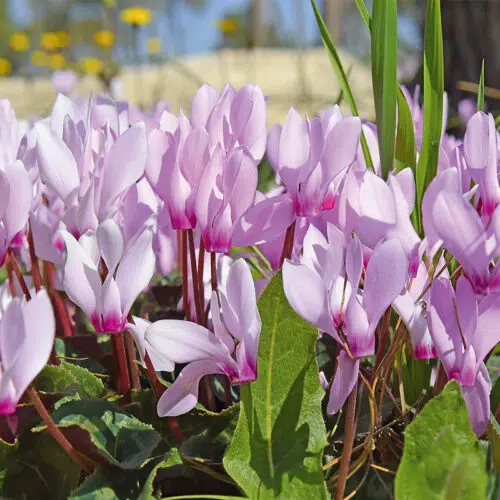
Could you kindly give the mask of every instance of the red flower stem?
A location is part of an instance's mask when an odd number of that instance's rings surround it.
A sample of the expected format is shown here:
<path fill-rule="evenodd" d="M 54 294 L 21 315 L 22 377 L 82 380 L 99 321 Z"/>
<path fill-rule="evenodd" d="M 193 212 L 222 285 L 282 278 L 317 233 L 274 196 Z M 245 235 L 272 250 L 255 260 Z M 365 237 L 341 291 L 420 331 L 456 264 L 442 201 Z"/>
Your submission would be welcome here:
<path fill-rule="evenodd" d="M 180 244 L 181 252 L 181 275 L 183 279 L 183 286 L 182 290 L 183 294 L 183 305 L 186 318 L 189 322 L 190 318 L 189 298 L 188 289 L 187 266 L 187 234 L 186 230 L 178 230 L 182 232 L 181 233 L 181 246 Z"/>
<path fill-rule="evenodd" d="M 35 408 L 47 427 L 49 433 L 58 443 L 63 449 L 84 472 L 91 474 L 93 467 L 84 458 L 79 455 L 77 451 L 60 430 L 55 424 L 52 418 L 40 398 L 37 391 L 31 386 L 26 390 Z"/>
<path fill-rule="evenodd" d="M 123 337 L 123 332 L 118 334 L 112 334 L 111 336 L 113 352 L 116 362 L 116 384 L 117 392 L 121 394 L 129 393 L 130 389 L 130 382 L 125 347 Z"/>
<path fill-rule="evenodd" d="M 204 275 L 205 253 L 205 248 L 203 239 L 201 236 L 200 240 L 198 260 L 198 287 L 199 293 L 202 298 L 202 303 L 203 305 L 204 291 Z M 204 315 L 205 322 L 206 324 L 206 315 Z"/>
<path fill-rule="evenodd" d="M 182 253 L 183 255 L 182 246 L 182 230 L 178 230 L 176 231 L 177 237 L 177 267 L 180 275 L 182 276 Z"/>
<path fill-rule="evenodd" d="M 31 295 L 28 288 L 16 258 L 14 254 L 10 248 L 7 253 L 9 259 L 11 263 L 15 274 L 20 284 L 22 290 L 27 300 L 31 300 Z"/>
<path fill-rule="evenodd" d="M 31 272 L 34 286 L 36 291 L 39 292 L 42 286 L 42 281 L 37 257 L 35 253 L 35 249 L 31 227 L 31 224 L 29 224 L 28 235 L 28 242 L 29 250 L 31 265 Z"/>
<path fill-rule="evenodd" d="M 54 268 L 52 263 L 44 261 L 44 266 L 47 279 L 47 286 L 49 294 L 52 298 L 56 310 L 63 330 L 63 336 L 68 337 L 73 336 L 73 330 L 70 316 L 64 301 L 59 292 L 54 286 Z"/>
<path fill-rule="evenodd" d="M 12 297 L 16 297 L 17 295 L 17 289 L 15 285 L 14 278 L 14 272 L 12 264 L 9 255 L 7 254 L 5 258 L 5 262 L 8 275 L 8 279 L 10 292 Z"/>
<path fill-rule="evenodd" d="M 378 343 L 376 357 L 373 372 L 374 379 L 378 371 L 379 366 L 383 359 L 385 351 L 385 348 L 389 331 L 391 312 L 390 306 L 385 312 L 381 326 L 378 330 L 379 333 L 378 338 Z"/>
<path fill-rule="evenodd" d="M 356 382 L 348 399 L 348 406 L 345 420 L 346 424 L 346 429 L 343 449 L 341 457 L 339 472 L 334 500 L 343 500 L 349 470 L 355 435 L 356 424 L 355 419 L 356 402 L 358 382 Z"/>
<path fill-rule="evenodd" d="M 125 347 L 127 356 L 129 372 L 130 376 L 132 389 L 136 390 L 140 390 L 140 383 L 138 367 L 136 363 L 136 354 L 134 342 L 132 337 L 129 332 L 124 332 L 123 334 L 125 338 Z"/>
<path fill-rule="evenodd" d="M 68 454 L 82 470 L 89 473 L 92 472 L 92 467 L 85 462 L 77 453 L 71 444 L 57 427 L 51 417 L 40 398 L 36 390 L 31 385 L 26 391 L 34 405 L 38 413 L 46 425 L 50 434 Z M 27 301 L 31 300 L 31 296 L 28 289 L 14 254 L 9 249 L 7 256 L 9 262 L 16 274 L 25 295 Z M 59 363 L 52 350 L 51 357 L 57 365 Z M 17 296 L 17 292 L 14 286 L 13 291 L 13 297 Z M 10 274 L 8 279 L 12 280 L 13 278 Z"/>
<path fill-rule="evenodd" d="M 147 371 L 147 375 L 153 391 L 157 400 L 159 400 L 165 390 L 165 386 L 161 383 L 159 379 L 152 363 L 149 355 L 146 350 L 144 357 L 145 362 Z M 181 430 L 175 417 L 168 417 L 169 426 L 175 438 L 178 443 L 182 443 L 183 437 Z M 130 314 L 128 318 L 129 323 L 134 324 L 134 320 Z"/>
<path fill-rule="evenodd" d="M 280 259 L 280 267 L 282 267 L 283 263 L 286 258 L 291 258 L 293 248 L 295 232 L 295 228 L 296 222 L 294 221 L 288 228 L 286 232 L 283 246 L 282 253 Z"/>
<path fill-rule="evenodd" d="M 217 291 L 218 287 L 217 279 L 216 258 L 216 254 L 215 252 L 211 252 L 211 283 L 212 291 Z"/>
<path fill-rule="evenodd" d="M 161 383 L 152 364 L 151 360 L 146 350 L 144 360 L 146 364 L 147 372 L 150 383 L 157 400 L 159 400 L 161 396 L 165 390 L 165 386 Z M 179 444 L 183 442 L 184 438 L 181 430 L 176 418 L 174 417 L 166 417 L 171 431 L 175 439 Z"/>
<path fill-rule="evenodd" d="M 189 245 L 190 261 L 192 276 L 192 286 L 197 318 L 198 318 L 198 323 L 202 325 L 206 322 L 204 320 L 203 301 L 203 296 L 200 296 L 200 290 L 198 284 L 199 280 L 198 279 L 195 249 L 194 242 L 194 237 L 192 229 L 187 230 L 189 241 Z"/>

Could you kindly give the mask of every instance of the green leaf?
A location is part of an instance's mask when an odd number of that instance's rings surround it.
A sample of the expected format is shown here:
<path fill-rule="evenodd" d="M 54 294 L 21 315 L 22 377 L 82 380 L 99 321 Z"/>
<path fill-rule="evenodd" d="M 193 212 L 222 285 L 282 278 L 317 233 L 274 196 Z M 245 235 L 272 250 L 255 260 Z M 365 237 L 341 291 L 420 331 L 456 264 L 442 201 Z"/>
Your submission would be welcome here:
<path fill-rule="evenodd" d="M 58 393 L 70 396 L 79 395 L 81 399 L 97 398 L 103 395 L 105 389 L 101 380 L 87 369 L 69 362 L 62 361 L 59 365 L 46 365 L 35 381 L 35 388 L 40 391 L 48 393 Z"/>
<path fill-rule="evenodd" d="M 480 111 L 484 111 L 484 60 L 483 58 L 482 63 L 481 71 L 478 89 L 477 104 L 477 110 Z"/>
<path fill-rule="evenodd" d="M 363 0 L 355 0 L 356 6 L 361 17 L 364 23 L 370 32 L 370 24 L 371 20 L 370 18 L 370 14 Z"/>
<path fill-rule="evenodd" d="M 500 404 L 500 378 L 498 378 L 494 384 L 491 392 L 490 397 L 491 410 L 493 414 L 495 414 Z"/>
<path fill-rule="evenodd" d="M 421 204 L 425 190 L 436 175 L 437 171 L 440 141 L 442 133 L 443 107 L 444 81 L 443 48 L 441 18 L 440 0 L 427 0 L 424 42 L 424 98 L 423 131 L 422 144 L 417 169 L 416 183 L 417 189 L 417 220 L 421 222 Z M 423 228 L 420 224 L 418 231 L 422 235 Z"/>
<path fill-rule="evenodd" d="M 75 447 L 83 454 L 94 460 L 103 462 L 124 469 L 135 469 L 139 467 L 148 459 L 160 440 L 160 436 L 152 426 L 142 423 L 117 405 L 98 399 L 89 399 L 78 401 L 69 401 L 54 411 L 52 417 L 57 426 L 61 428 L 78 428 L 80 436 L 82 429 L 88 438 L 87 440 L 80 438 L 78 442 L 74 442 Z M 43 430 L 46 426 L 40 426 L 32 429 L 36 432 Z"/>
<path fill-rule="evenodd" d="M 371 46 L 372 78 L 375 102 L 378 141 L 380 151 L 381 173 L 384 180 L 388 178 L 389 172 L 393 169 L 395 149 L 396 126 L 397 78 L 397 0 L 374 0 L 371 24 Z"/>
<path fill-rule="evenodd" d="M 258 377 L 256 381 L 241 387 L 241 410 L 234 437 L 224 457 L 224 468 L 250 498 L 284 498 L 289 499 L 328 498 L 321 466 L 326 437 L 320 402 L 325 394 L 319 382 L 315 351 L 317 329 L 307 323 L 295 313 L 289 305 L 283 291 L 282 274 L 278 272 L 260 297 L 258 305 L 262 323 L 258 360 Z"/>
<path fill-rule="evenodd" d="M 20 436 L 18 449 L 14 451 L 10 450 L 7 460 L 5 476 L 1 492 L 2 498 L 18 498 L 38 500 L 45 498 L 65 500 L 73 489 L 77 486 L 80 474 L 79 468 L 67 454 L 49 434 L 33 434 L 29 430 Z"/>
<path fill-rule="evenodd" d="M 416 150 L 413 120 L 409 106 L 409 105 L 400 87 L 397 91 L 398 118 L 395 157 L 402 164 L 398 171 L 406 167 L 410 167 L 415 175 L 416 163 Z"/>
<path fill-rule="evenodd" d="M 359 115 L 356 103 L 345 72 L 337 50 L 329 33 L 325 23 L 316 4 L 315 0 L 311 0 L 313 9 L 320 32 L 323 43 L 327 51 L 330 61 L 335 72 L 341 88 L 345 96 L 354 117 Z M 363 132 L 361 135 L 361 145 L 367 166 L 373 170 L 373 163 L 366 139 Z"/>
<path fill-rule="evenodd" d="M 146 500 L 152 498 L 154 494 L 154 482 L 159 472 L 164 469 L 168 469 L 183 464 L 177 449 L 173 448 L 169 452 L 159 459 L 152 460 L 147 464 L 149 468 L 152 468 L 149 473 L 146 480 L 143 485 L 140 495 L 138 496 L 138 500 Z"/>
<path fill-rule="evenodd" d="M 490 444 L 491 448 L 491 458 L 492 470 L 496 473 L 500 473 L 500 427 L 496 420 L 494 416 L 491 416 L 488 426 L 488 440 Z"/>
<path fill-rule="evenodd" d="M 405 442 L 402 460 L 396 476 L 395 494 L 398 500 L 426 500 L 441 499 L 452 500 L 485 498 L 487 482 L 485 451 L 480 448 L 479 443 L 470 426 L 467 409 L 458 384 L 453 381 L 448 383 L 441 394 L 428 402 L 420 414 L 405 430 Z"/>
<path fill-rule="evenodd" d="M 69 500 L 119 500 L 119 498 L 111 486 L 107 482 L 106 478 L 102 472 L 98 471 L 87 477 L 77 490 L 75 490 L 69 498 Z"/>

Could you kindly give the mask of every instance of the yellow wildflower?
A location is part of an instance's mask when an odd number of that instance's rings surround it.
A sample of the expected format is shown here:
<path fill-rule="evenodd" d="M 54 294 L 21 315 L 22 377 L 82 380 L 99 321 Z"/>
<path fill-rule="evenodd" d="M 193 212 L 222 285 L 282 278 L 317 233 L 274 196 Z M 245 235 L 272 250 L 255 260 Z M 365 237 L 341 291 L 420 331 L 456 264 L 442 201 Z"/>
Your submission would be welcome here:
<path fill-rule="evenodd" d="M 225 19 L 221 19 L 218 23 L 218 28 L 222 33 L 226 34 L 230 34 L 235 32 L 238 30 L 239 26 L 238 20 L 233 18 L 223 18 Z"/>
<path fill-rule="evenodd" d="M 82 72 L 90 74 L 96 74 L 101 71 L 103 67 L 103 63 L 100 59 L 93 57 L 88 57 L 80 60 L 79 65 Z"/>
<path fill-rule="evenodd" d="M 31 61 L 34 66 L 39 67 L 43 67 L 48 65 L 49 63 L 49 58 L 48 54 L 42 51 L 38 50 L 32 53 L 31 57 Z"/>
<path fill-rule="evenodd" d="M 148 40 L 148 52 L 151 54 L 159 54 L 162 50 L 162 46 L 161 39 L 157 37 L 156 38 L 152 38 Z"/>
<path fill-rule="evenodd" d="M 94 42 L 100 47 L 105 49 L 109 49 L 113 47 L 115 40 L 115 35 L 112 31 L 108 30 L 99 30 L 94 35 Z"/>
<path fill-rule="evenodd" d="M 131 7 L 121 11 L 120 17 L 123 22 L 137 27 L 146 25 L 150 23 L 152 19 L 152 13 L 150 9 L 139 7 Z"/>
<path fill-rule="evenodd" d="M 11 62 L 7 59 L 2 57 L 0 57 L 0 76 L 6 76 L 10 74 L 12 70 L 12 66 Z"/>
<path fill-rule="evenodd" d="M 16 52 L 23 52 L 29 49 L 30 44 L 30 40 L 29 36 L 25 33 L 21 32 L 18 32 L 11 35 L 9 39 L 9 45 L 12 50 Z"/>
<path fill-rule="evenodd" d="M 64 68 L 66 64 L 66 60 L 64 54 L 60 53 L 55 53 L 50 56 L 49 63 L 50 67 L 55 70 L 63 69 Z"/>

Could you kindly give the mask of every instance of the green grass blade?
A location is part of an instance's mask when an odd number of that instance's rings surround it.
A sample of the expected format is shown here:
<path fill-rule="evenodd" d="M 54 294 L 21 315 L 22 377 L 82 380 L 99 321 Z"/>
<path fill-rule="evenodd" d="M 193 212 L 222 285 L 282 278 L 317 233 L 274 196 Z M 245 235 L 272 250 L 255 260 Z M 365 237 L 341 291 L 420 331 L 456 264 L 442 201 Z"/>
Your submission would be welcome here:
<path fill-rule="evenodd" d="M 323 43 L 327 51 L 330 61 L 335 72 L 341 88 L 348 103 L 352 113 L 355 116 L 359 116 L 358 108 L 357 108 L 352 91 L 348 82 L 348 80 L 337 51 L 323 19 L 316 4 L 315 0 L 311 0 L 312 5 Z M 369 149 L 364 134 L 361 134 L 361 144 L 366 163 L 369 168 L 373 169 L 373 163 Z"/>
<path fill-rule="evenodd" d="M 381 168 L 382 177 L 386 180 L 394 165 L 396 126 L 397 78 L 397 0 L 374 0 L 371 28 L 372 77 L 376 112 L 378 139 L 380 152 Z"/>
<path fill-rule="evenodd" d="M 477 101 L 477 110 L 480 111 L 484 111 L 484 58 L 482 61 L 482 65 L 480 78 L 479 83 Z"/>
<path fill-rule="evenodd" d="M 438 160 L 440 140 L 442 132 L 443 106 L 444 80 L 442 31 L 441 18 L 440 0 L 427 0 L 424 43 L 424 116 L 422 145 L 418 164 L 416 180 L 417 190 L 417 200 L 418 220 L 421 220 L 421 204 L 424 192 L 437 173 Z M 422 236 L 422 227 L 419 232 Z"/>
<path fill-rule="evenodd" d="M 398 88 L 397 93 L 398 115 L 398 120 L 396 142 L 395 159 L 402 163 L 402 168 L 410 167 L 415 174 L 416 163 L 416 150 L 413 120 L 409 106 L 404 94 L 400 88 Z"/>
<path fill-rule="evenodd" d="M 355 0 L 356 6 L 361 17 L 369 31 L 370 31 L 370 14 L 363 0 Z"/>

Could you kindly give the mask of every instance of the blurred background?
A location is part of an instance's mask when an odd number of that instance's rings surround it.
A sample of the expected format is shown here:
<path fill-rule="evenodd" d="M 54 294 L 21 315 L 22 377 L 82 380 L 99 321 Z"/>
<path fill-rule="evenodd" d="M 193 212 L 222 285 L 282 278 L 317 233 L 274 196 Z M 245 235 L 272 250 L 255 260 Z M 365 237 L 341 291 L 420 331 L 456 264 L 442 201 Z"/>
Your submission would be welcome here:
<path fill-rule="evenodd" d="M 309 0 L 0 0 L 0 96 L 11 99 L 19 116 L 27 117 L 49 112 L 57 90 L 81 95 L 107 90 L 117 98 L 126 98 L 144 108 L 149 108 L 158 100 L 168 101 L 175 112 L 181 106 L 188 110 L 192 95 L 201 84 L 208 82 L 220 89 L 227 81 L 238 87 L 248 82 L 259 84 L 269 98 L 269 123 L 282 120 L 291 104 L 310 115 L 340 99 L 340 91 L 322 44 Z M 497 57 L 493 42 L 498 37 L 495 20 L 499 18 L 500 1 L 492 0 L 443 0 L 443 24 L 445 43 L 446 79 L 452 105 L 465 95 L 457 81 L 478 82 L 481 58 L 486 56 L 486 83 L 492 79 Z M 369 66 L 370 44 L 368 33 L 360 18 L 353 0 L 318 0 L 318 4 L 340 53 L 362 115 L 371 119 L 374 114 Z M 421 0 L 399 0 L 399 75 L 401 81 L 414 85 L 420 78 L 425 2 Z"/>

